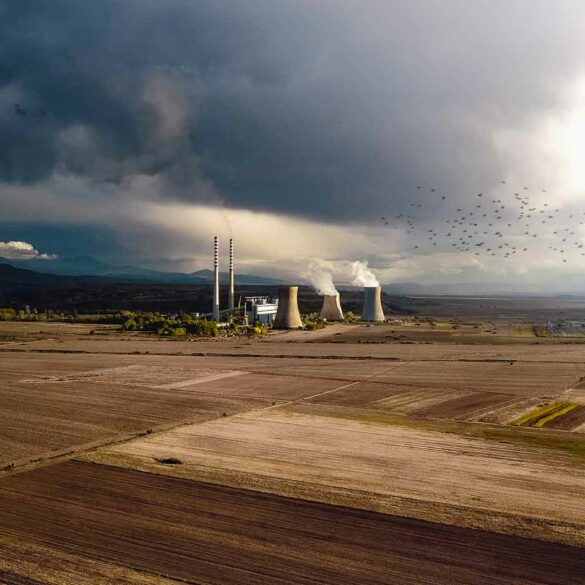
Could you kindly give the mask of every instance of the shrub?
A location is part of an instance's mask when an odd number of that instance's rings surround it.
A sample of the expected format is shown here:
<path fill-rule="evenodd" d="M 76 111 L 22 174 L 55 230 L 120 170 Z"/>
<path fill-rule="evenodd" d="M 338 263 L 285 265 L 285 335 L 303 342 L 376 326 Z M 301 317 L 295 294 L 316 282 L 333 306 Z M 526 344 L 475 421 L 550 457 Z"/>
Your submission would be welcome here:
<path fill-rule="evenodd" d="M 262 323 L 258 321 L 257 320 L 254 324 L 252 331 L 254 335 L 267 335 L 269 331 L 269 327 L 265 324 Z"/>
<path fill-rule="evenodd" d="M 219 330 L 216 322 L 212 320 L 210 321 L 204 320 L 194 320 L 188 323 L 186 328 L 188 333 L 193 335 L 215 337 L 219 334 Z"/>
<path fill-rule="evenodd" d="M 16 317 L 16 312 L 14 309 L 8 308 L 2 308 L 4 309 L 0 309 L 0 320 L 5 321 L 14 320 Z"/>
<path fill-rule="evenodd" d="M 357 320 L 357 319 L 353 311 L 347 311 L 344 315 L 344 321 L 349 322 L 351 322 Z"/>
<path fill-rule="evenodd" d="M 137 323 L 133 318 L 129 318 L 124 322 L 122 327 L 124 331 L 134 331 L 139 329 L 139 327 Z"/>
<path fill-rule="evenodd" d="M 533 328 L 533 332 L 536 337 L 548 337 L 549 333 L 548 328 L 546 325 L 534 325 Z"/>

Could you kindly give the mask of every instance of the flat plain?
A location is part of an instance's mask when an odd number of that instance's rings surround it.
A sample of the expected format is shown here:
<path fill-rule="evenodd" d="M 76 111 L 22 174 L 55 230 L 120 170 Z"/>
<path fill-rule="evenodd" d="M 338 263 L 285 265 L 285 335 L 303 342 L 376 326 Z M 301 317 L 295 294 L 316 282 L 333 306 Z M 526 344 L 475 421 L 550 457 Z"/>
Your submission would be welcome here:
<path fill-rule="evenodd" d="M 295 583 L 461 583 L 581 583 L 585 572 L 585 357 L 579 343 L 549 339 L 543 344 L 514 324 L 457 329 L 448 338 L 437 328 L 423 324 L 424 339 L 405 338 L 413 324 L 331 326 L 319 332 L 279 333 L 260 339 L 174 341 L 102 330 L 52 323 L 51 336 L 0 323 L 0 439 L 0 582 L 27 585 L 43 583 L 188 583 L 209 585 Z"/>

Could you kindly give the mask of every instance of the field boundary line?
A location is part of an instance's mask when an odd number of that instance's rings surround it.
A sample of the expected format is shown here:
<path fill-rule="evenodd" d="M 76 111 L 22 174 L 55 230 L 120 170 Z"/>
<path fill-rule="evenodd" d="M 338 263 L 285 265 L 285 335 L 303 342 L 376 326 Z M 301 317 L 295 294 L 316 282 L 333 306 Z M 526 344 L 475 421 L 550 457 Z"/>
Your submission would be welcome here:
<path fill-rule="evenodd" d="M 0 346 L 0 353 L 27 353 L 71 355 L 107 355 L 130 356 L 181 357 L 196 357 L 251 358 L 280 359 L 315 360 L 375 361 L 407 363 L 486 363 L 515 365 L 516 364 L 553 364 L 562 366 L 575 365 L 585 366 L 585 359 L 581 361 L 530 360 L 514 358 L 454 358 L 450 357 L 440 358 L 405 358 L 393 356 L 380 356 L 320 355 L 279 354 L 247 353 L 206 351 L 196 352 L 180 352 L 172 353 L 168 352 L 138 351 L 92 351 L 77 349 L 10 348 Z"/>

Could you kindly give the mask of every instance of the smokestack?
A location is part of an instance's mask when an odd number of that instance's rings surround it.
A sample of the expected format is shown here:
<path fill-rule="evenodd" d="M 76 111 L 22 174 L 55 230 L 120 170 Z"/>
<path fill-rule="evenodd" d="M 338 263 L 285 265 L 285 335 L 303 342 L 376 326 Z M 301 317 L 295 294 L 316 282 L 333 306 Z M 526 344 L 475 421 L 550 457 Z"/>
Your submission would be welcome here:
<path fill-rule="evenodd" d="M 274 329 L 297 329 L 302 327 L 302 322 L 298 307 L 298 286 L 288 286 L 279 288 L 279 300 L 277 312 L 273 326 Z"/>
<path fill-rule="evenodd" d="M 365 321 L 381 322 L 385 320 L 385 316 L 382 308 L 381 299 L 381 287 L 364 287 L 364 303 L 361 318 Z"/>
<path fill-rule="evenodd" d="M 324 295 L 322 309 L 320 314 L 321 318 L 330 321 L 338 321 L 343 320 L 343 314 L 340 303 L 340 297 L 339 293 L 332 295 Z"/>
<path fill-rule="evenodd" d="M 214 238 L 214 281 L 213 304 L 213 319 L 217 322 L 219 322 L 220 315 L 219 314 L 220 307 L 219 294 L 219 247 L 218 238 L 216 235 Z"/>
<path fill-rule="evenodd" d="M 228 304 L 228 308 L 233 309 L 234 307 L 234 266 L 233 243 L 233 239 L 230 238 L 229 243 L 229 281 Z"/>

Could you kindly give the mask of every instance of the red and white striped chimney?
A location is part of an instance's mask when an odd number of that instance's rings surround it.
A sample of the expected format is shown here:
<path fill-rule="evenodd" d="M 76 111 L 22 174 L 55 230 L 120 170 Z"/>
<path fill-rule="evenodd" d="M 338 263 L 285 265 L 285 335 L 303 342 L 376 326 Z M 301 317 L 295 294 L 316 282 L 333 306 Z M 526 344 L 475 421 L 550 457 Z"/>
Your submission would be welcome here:
<path fill-rule="evenodd" d="M 219 322 L 220 313 L 219 315 L 220 308 L 219 293 L 219 245 L 218 238 L 216 235 L 214 238 L 214 281 L 213 304 L 213 319 L 217 322 Z"/>
<path fill-rule="evenodd" d="M 229 243 L 229 282 L 228 305 L 229 309 L 234 308 L 234 254 L 233 239 L 230 238 Z"/>

